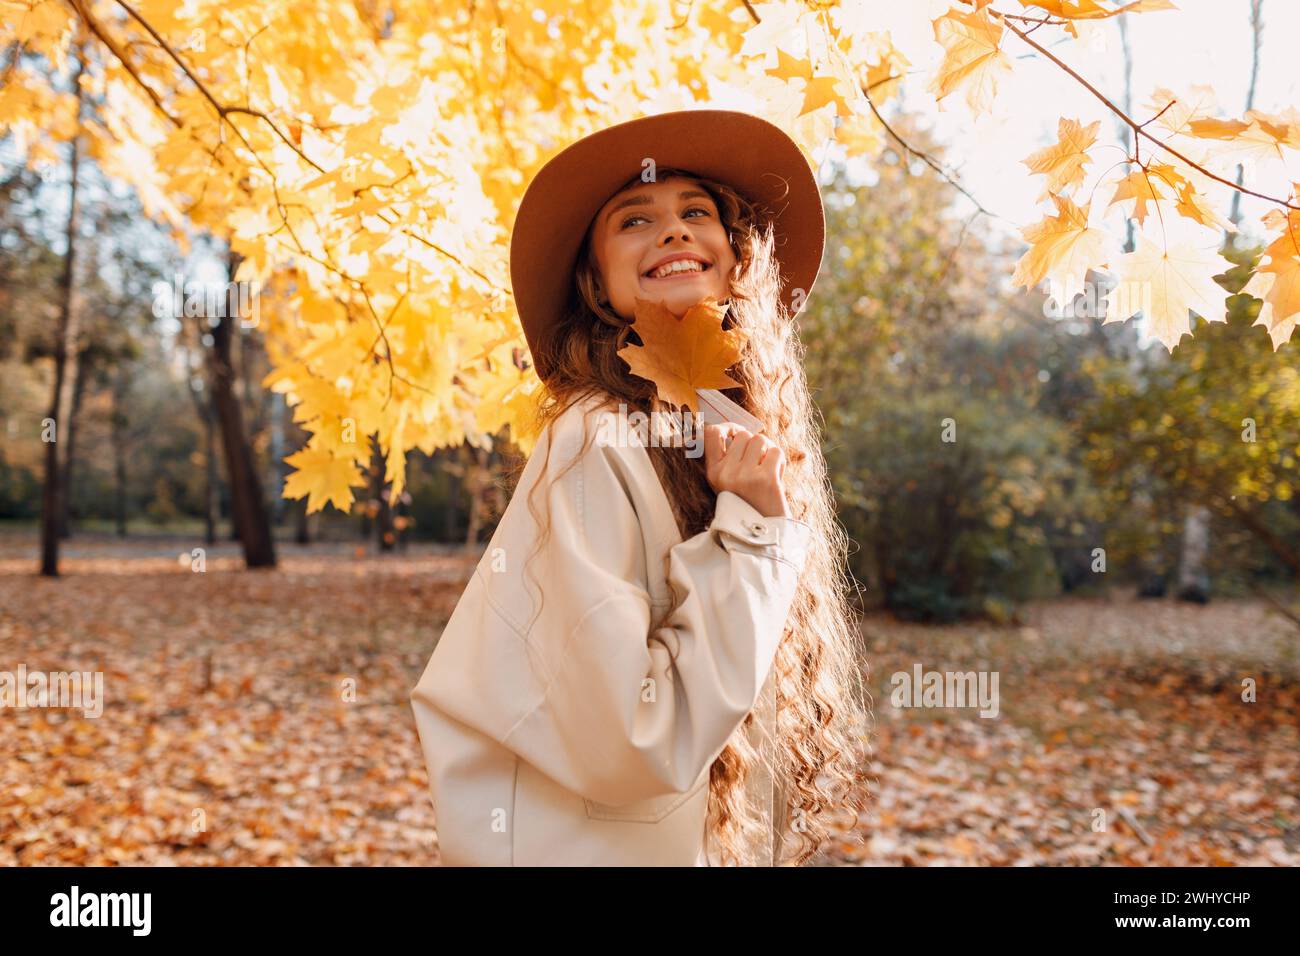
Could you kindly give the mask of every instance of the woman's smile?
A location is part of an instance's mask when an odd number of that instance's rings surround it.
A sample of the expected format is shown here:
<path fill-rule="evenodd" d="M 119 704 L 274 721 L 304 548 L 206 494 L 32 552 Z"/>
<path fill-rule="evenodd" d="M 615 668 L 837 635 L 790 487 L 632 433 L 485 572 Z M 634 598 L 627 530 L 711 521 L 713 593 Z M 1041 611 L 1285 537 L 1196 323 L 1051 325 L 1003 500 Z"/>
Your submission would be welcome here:
<path fill-rule="evenodd" d="M 695 260 L 674 260 L 690 264 L 678 266 L 669 263 L 667 267 L 657 267 L 649 271 L 642 279 L 646 282 L 667 282 L 698 278 L 704 276 L 712 267 L 711 263 L 702 263 Z M 661 273 L 664 268 L 668 268 L 668 271 Z"/>

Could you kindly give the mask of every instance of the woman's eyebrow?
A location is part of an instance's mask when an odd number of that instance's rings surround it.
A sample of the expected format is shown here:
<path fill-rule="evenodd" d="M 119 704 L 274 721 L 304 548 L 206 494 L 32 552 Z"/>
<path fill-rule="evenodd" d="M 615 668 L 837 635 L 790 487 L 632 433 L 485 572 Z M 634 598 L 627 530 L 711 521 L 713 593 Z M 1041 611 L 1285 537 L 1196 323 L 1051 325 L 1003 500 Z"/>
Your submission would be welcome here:
<path fill-rule="evenodd" d="M 623 208 L 634 205 L 653 205 L 653 200 L 649 195 L 642 193 L 625 198 L 610 209 L 606 216 L 606 220 L 612 217 L 614 213 Z M 698 189 L 689 189 L 681 191 L 678 195 L 679 200 L 697 197 L 707 199 L 711 199 L 710 195 Z"/>

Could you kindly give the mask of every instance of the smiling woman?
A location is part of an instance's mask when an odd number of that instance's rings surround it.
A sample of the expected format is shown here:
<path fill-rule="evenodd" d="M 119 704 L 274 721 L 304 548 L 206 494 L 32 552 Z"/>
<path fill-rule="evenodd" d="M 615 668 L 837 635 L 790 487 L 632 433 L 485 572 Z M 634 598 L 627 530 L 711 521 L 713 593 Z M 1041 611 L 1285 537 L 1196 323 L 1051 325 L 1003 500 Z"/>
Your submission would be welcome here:
<path fill-rule="evenodd" d="M 729 296 L 731 273 L 738 261 L 714 200 L 695 179 L 674 174 L 650 183 L 636 181 L 611 197 L 593 219 L 589 240 L 598 272 L 597 299 L 627 321 L 633 318 L 636 297 L 662 302 L 669 311 L 679 316 L 707 295 L 722 301 Z"/>
<path fill-rule="evenodd" d="M 488 548 L 411 696 L 434 797 L 441 860 L 454 865 L 770 865 L 807 862 L 837 829 L 852 827 L 866 799 L 865 703 L 844 570 L 847 541 L 837 524 L 793 317 L 811 291 L 824 249 L 824 217 L 815 174 L 794 140 L 764 119 L 733 111 L 695 110 L 649 116 L 598 131 L 561 151 L 536 174 L 520 204 L 511 240 L 511 289 L 542 389 L 536 445 Z M 619 351 L 636 336 L 636 300 L 659 302 L 679 317 L 706 296 L 727 304 L 722 326 L 740 331 L 745 346 L 728 372 L 738 384 L 728 397 L 760 423 L 760 433 L 706 426 L 701 457 L 670 442 L 629 440 L 633 421 L 667 411 L 652 382 L 633 373 Z"/>

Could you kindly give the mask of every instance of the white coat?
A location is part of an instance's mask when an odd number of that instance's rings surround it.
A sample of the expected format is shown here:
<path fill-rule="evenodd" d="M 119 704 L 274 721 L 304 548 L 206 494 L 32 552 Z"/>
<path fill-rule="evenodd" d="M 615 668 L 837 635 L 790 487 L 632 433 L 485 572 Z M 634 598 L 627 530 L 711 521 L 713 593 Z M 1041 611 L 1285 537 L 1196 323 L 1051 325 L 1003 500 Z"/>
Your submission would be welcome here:
<path fill-rule="evenodd" d="M 709 529 L 684 541 L 648 452 L 638 441 L 609 441 L 620 413 L 589 399 L 568 409 L 540 438 L 501 520 L 410 696 L 429 777 L 441 857 L 444 865 L 719 865 L 705 835 L 710 766 L 752 709 L 757 725 L 749 731 L 756 746 L 772 733 L 775 707 L 771 670 L 809 547 L 811 527 L 798 519 L 765 517 L 738 495 L 723 491 Z M 550 518 L 550 535 L 536 554 L 539 532 L 527 500 L 550 446 L 546 477 L 533 507 Z M 782 798 L 762 769 L 748 786 L 769 814 Z M 772 827 L 772 845 L 760 848 L 760 862 L 771 865 L 782 842 Z M 670 581 L 683 598 L 673 615 L 663 619 L 671 603 Z M 579 453 L 581 461 L 556 481 L 555 476 Z"/>

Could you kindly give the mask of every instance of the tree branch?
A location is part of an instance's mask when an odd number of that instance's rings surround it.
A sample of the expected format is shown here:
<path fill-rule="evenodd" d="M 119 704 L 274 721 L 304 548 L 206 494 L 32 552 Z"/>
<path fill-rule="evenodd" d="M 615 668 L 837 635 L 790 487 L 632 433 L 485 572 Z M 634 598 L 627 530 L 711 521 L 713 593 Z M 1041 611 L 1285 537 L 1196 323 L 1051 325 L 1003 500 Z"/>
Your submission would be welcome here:
<path fill-rule="evenodd" d="M 970 200 L 980 212 L 993 218 L 1004 218 L 986 209 L 973 195 L 941 168 L 937 161 L 927 154 L 911 146 L 893 129 L 878 110 L 871 98 L 870 91 L 877 86 L 890 81 L 901 79 L 901 76 L 890 76 L 862 88 L 864 96 L 873 114 L 893 139 L 910 154 L 920 159 Z"/>
<path fill-rule="evenodd" d="M 202 81 L 198 78 L 184 61 L 158 32 L 124 0 L 115 1 L 150 35 L 175 63 L 216 111 L 220 120 L 226 122 L 252 152 L 252 147 L 228 118 L 230 113 L 241 113 L 251 115 L 264 120 L 279 137 L 287 145 L 305 162 L 321 173 L 326 173 L 325 169 L 306 156 L 278 126 L 271 118 L 261 111 L 235 106 L 226 106 L 218 102 Z M 85 0 L 74 0 L 76 4 Z"/>
<path fill-rule="evenodd" d="M 1238 191 L 1290 209 L 1300 210 L 1300 205 L 1253 191 L 1215 174 L 1190 159 L 1171 146 L 1147 132 L 1143 127 L 1112 102 L 1085 79 L 1046 48 L 1029 37 L 1026 32 L 1019 29 L 1010 22 L 1011 17 L 988 6 L 989 13 L 999 19 L 1007 28 L 1036 50 L 1044 55 L 1082 85 L 1134 131 L 1135 136 L 1141 136 L 1175 156 L 1209 178 Z"/>
<path fill-rule="evenodd" d="M 161 101 L 158 95 L 142 78 L 127 55 L 92 16 L 84 0 L 70 0 L 72 5 L 87 27 L 109 50 L 117 59 L 140 87 L 149 97 L 157 110 L 177 128 L 182 128 L 182 122 L 170 113 Z"/>

